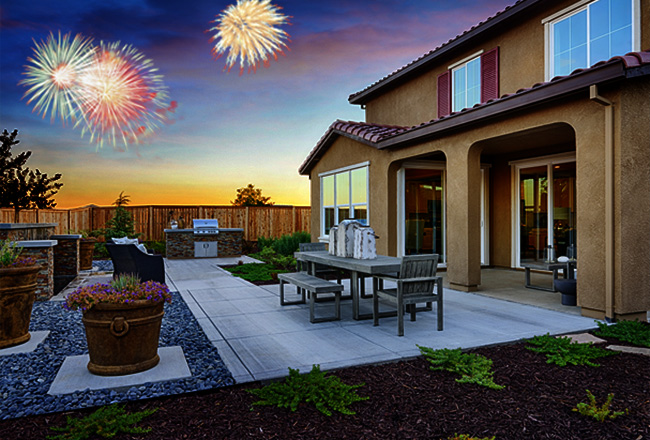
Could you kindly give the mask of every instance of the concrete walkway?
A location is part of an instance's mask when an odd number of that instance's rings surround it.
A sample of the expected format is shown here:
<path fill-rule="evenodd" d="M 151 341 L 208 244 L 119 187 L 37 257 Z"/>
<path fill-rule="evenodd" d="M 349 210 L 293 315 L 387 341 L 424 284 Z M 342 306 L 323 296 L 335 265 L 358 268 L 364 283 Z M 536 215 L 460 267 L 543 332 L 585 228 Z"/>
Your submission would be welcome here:
<path fill-rule="evenodd" d="M 466 348 L 514 341 L 542 334 L 563 334 L 596 328 L 594 320 L 576 314 L 576 308 L 566 308 L 570 313 L 562 312 L 482 295 L 444 289 L 444 332 L 436 331 L 436 312 L 418 312 L 416 323 L 405 318 L 405 336 L 397 337 L 397 318 L 382 318 L 378 327 L 374 327 L 371 321 L 352 321 L 351 301 L 343 301 L 341 307 L 342 321 L 310 324 L 308 305 L 280 306 L 278 285 L 259 287 L 233 276 L 218 265 L 235 264 L 239 259 L 190 259 L 185 260 L 166 260 L 166 272 L 170 289 L 179 291 L 209 338 L 218 349 L 220 355 L 239 383 L 287 376 L 289 367 L 305 372 L 310 370 L 313 364 L 319 364 L 323 370 L 408 358 L 419 355 L 416 344 L 434 348 Z M 317 303 L 317 314 L 331 314 L 332 303 Z M 371 312 L 372 303 L 370 299 L 361 299 L 361 313 Z M 292 286 L 287 286 L 290 298 L 295 290 Z M 368 292 L 372 283 L 366 282 Z M 525 276 L 521 272 L 521 286 Z M 555 297 L 559 303 L 559 293 Z"/>

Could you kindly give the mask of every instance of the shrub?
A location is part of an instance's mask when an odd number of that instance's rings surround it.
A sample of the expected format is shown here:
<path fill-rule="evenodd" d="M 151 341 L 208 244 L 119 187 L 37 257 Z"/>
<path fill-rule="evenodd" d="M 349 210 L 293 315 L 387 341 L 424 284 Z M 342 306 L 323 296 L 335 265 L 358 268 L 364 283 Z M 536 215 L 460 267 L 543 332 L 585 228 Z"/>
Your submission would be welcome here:
<path fill-rule="evenodd" d="M 269 264 L 273 265 L 276 269 L 285 271 L 294 270 L 296 266 L 296 259 L 291 255 L 286 256 L 278 254 L 276 251 L 269 247 L 263 249 L 260 253 L 254 255 L 254 258 L 257 258 Z"/>
<path fill-rule="evenodd" d="M 497 390 L 503 389 L 504 386 L 496 384 L 493 380 L 492 361 L 478 354 L 463 353 L 460 348 L 456 349 L 440 349 L 436 350 L 418 345 L 418 347 L 428 362 L 432 364 L 430 369 L 436 371 L 442 370 L 460 374 L 461 378 L 455 380 L 459 383 L 471 383 Z"/>
<path fill-rule="evenodd" d="M 598 368 L 599 364 L 592 362 L 592 359 L 618 354 L 616 352 L 607 350 L 596 347 L 591 343 L 582 343 L 572 342 L 569 337 L 553 337 L 548 334 L 541 336 L 536 336 L 528 340 L 529 344 L 535 345 L 535 347 L 526 346 L 526 348 L 535 352 L 545 354 L 547 358 L 547 363 L 552 363 L 561 366 L 566 366 L 567 364 L 578 365 L 586 365 Z"/>
<path fill-rule="evenodd" d="M 258 237 L 257 244 L 258 248 L 260 251 L 268 247 L 273 247 L 274 242 L 275 244 L 276 239 L 271 237 L 267 238 L 263 237 Z"/>
<path fill-rule="evenodd" d="M 166 242 L 164 241 L 147 241 L 144 243 L 146 248 L 151 251 L 155 254 L 166 256 Z"/>
<path fill-rule="evenodd" d="M 294 252 L 299 251 L 299 243 L 307 243 L 311 242 L 311 236 L 309 233 L 302 231 L 304 232 L 295 232 L 290 235 L 284 235 L 275 241 L 272 246 L 276 253 L 286 256 L 293 256 Z"/>
<path fill-rule="evenodd" d="M 606 323 L 596 322 L 600 329 L 593 333 L 597 335 L 597 336 L 610 337 L 640 346 L 650 347 L 650 325 L 639 321 L 621 321 L 613 325 L 607 325 Z"/>
<path fill-rule="evenodd" d="M 80 440 L 87 439 L 94 435 L 99 435 L 106 438 L 113 437 L 120 432 L 135 434 L 140 434 L 150 432 L 152 428 L 143 428 L 131 426 L 138 423 L 144 418 L 154 413 L 157 409 L 151 409 L 135 413 L 126 413 L 123 407 L 116 404 L 102 407 L 86 417 L 79 419 L 74 419 L 68 415 L 66 427 L 51 427 L 52 430 L 65 433 L 47 438 L 57 440 Z"/>
<path fill-rule="evenodd" d="M 355 390 L 366 384 L 362 383 L 357 385 L 348 385 L 344 383 L 336 376 L 326 376 L 326 373 L 320 372 L 320 365 L 313 365 L 311 372 L 301 376 L 298 369 L 289 369 L 289 375 L 284 382 L 276 382 L 259 389 L 247 390 L 261 399 L 253 403 L 253 405 L 276 406 L 282 408 L 289 408 L 293 413 L 301 402 L 313 403 L 320 412 L 328 416 L 332 415 L 332 410 L 348 415 L 352 415 L 356 413 L 349 409 L 349 405 L 359 401 L 368 400 L 368 397 L 358 396 Z"/>
<path fill-rule="evenodd" d="M 600 407 L 596 404 L 596 400 L 593 394 L 588 390 L 586 390 L 589 401 L 589 403 L 580 402 L 572 410 L 581 414 L 582 415 L 592 417 L 601 422 L 607 419 L 612 420 L 621 415 L 627 414 L 630 410 L 626 409 L 623 411 L 611 411 L 609 408 L 614 396 L 612 393 L 608 394 L 606 402 Z"/>

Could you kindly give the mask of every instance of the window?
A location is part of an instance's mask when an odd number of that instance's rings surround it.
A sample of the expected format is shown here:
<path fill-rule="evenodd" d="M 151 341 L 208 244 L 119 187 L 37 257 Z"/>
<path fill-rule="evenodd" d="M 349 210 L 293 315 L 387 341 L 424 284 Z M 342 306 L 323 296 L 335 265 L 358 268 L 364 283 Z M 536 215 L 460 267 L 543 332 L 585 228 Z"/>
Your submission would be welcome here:
<path fill-rule="evenodd" d="M 600 61 L 607 60 L 613 56 L 620 55 L 636 50 L 638 46 L 635 25 L 635 11 L 638 0 L 599 0 L 588 3 L 584 2 L 578 3 L 579 7 L 561 12 L 545 20 L 549 52 L 547 59 L 548 79 L 557 76 L 567 75 L 576 69 L 589 67 Z"/>
<path fill-rule="evenodd" d="M 438 76 L 437 102 L 438 108 L 438 117 L 443 117 L 465 108 L 470 108 L 476 104 L 498 98 L 499 92 L 498 58 L 499 54 L 498 47 L 477 56 L 473 56 L 468 59 L 460 61 Z"/>
<path fill-rule="evenodd" d="M 452 111 L 459 111 L 465 108 L 469 108 L 480 102 L 480 58 L 478 57 L 452 70 L 452 86 L 453 90 Z"/>
<path fill-rule="evenodd" d="M 321 219 L 321 230 L 323 236 L 328 236 L 331 228 L 346 219 L 356 219 L 367 225 L 368 217 L 368 167 L 366 163 L 344 169 L 322 174 L 321 179 L 321 198 L 322 204 Z"/>

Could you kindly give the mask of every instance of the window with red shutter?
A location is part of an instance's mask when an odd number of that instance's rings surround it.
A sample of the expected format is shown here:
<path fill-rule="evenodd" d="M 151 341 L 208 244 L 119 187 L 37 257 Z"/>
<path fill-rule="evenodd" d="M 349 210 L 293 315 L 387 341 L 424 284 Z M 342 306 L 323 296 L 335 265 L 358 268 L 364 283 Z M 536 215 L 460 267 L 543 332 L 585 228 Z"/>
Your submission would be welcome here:
<path fill-rule="evenodd" d="M 447 71 L 439 75 L 437 80 L 438 86 L 437 96 L 438 114 L 438 118 L 449 115 L 451 112 L 451 71 Z"/>
<path fill-rule="evenodd" d="M 481 57 L 481 102 L 486 102 L 491 99 L 495 99 L 499 97 L 499 54 L 498 47 L 484 53 Z"/>

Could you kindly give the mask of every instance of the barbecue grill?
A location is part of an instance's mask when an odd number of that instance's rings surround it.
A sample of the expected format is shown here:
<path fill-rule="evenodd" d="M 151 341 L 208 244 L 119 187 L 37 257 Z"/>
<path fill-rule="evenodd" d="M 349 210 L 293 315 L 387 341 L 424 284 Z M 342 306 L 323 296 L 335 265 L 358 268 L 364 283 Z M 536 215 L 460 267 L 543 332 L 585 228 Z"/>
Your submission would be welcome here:
<path fill-rule="evenodd" d="M 194 219 L 193 223 L 195 258 L 217 257 L 218 255 L 216 236 L 219 232 L 217 219 Z"/>

